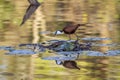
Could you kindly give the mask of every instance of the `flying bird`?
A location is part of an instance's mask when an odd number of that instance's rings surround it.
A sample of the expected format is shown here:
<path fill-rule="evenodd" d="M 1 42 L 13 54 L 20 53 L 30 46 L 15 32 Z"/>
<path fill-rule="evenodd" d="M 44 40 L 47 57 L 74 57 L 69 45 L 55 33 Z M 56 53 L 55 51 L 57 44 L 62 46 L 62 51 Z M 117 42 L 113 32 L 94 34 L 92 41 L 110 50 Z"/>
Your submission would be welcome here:
<path fill-rule="evenodd" d="M 41 4 L 36 0 L 28 0 L 30 4 L 26 11 L 26 12 L 20 25 L 22 26 L 26 21 L 28 18 L 29 20 L 29 18 L 35 11 Z"/>

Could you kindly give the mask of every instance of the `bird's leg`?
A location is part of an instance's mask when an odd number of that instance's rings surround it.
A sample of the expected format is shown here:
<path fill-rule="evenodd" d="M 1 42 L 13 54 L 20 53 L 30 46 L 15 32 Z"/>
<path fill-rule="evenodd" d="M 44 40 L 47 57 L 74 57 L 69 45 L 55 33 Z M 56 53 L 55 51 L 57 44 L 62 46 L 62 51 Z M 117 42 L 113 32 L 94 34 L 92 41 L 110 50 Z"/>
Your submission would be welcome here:
<path fill-rule="evenodd" d="M 77 38 L 78 41 L 79 37 L 74 33 L 74 34 Z"/>
<path fill-rule="evenodd" d="M 71 37 L 69 33 L 68 37 L 69 35 L 69 40 L 71 40 Z"/>
<path fill-rule="evenodd" d="M 80 54 L 78 52 L 77 57 L 78 60 L 80 55 Z"/>

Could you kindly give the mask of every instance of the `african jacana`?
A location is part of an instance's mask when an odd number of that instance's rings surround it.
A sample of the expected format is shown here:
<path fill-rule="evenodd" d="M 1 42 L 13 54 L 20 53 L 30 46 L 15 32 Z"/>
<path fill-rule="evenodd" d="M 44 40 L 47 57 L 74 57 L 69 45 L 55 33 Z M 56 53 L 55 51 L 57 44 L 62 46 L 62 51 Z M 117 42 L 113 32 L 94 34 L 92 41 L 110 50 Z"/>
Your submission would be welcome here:
<path fill-rule="evenodd" d="M 64 33 L 69 35 L 69 39 L 70 41 L 71 39 L 71 35 L 70 37 L 71 34 L 75 34 L 78 40 L 78 37 L 75 33 L 78 28 L 78 27 L 83 26 L 85 26 L 85 24 L 80 24 L 74 25 L 72 24 L 70 25 L 65 26 L 62 30 L 58 30 L 55 32 L 55 36 L 58 32 L 62 32 L 60 33 L 64 32 Z"/>

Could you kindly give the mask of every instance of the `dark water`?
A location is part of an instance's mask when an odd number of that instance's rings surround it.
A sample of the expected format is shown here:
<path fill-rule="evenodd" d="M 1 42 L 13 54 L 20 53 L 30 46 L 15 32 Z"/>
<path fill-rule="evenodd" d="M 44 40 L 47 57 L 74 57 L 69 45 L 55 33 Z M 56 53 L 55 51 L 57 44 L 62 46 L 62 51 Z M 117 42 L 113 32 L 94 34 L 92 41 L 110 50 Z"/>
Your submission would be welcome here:
<path fill-rule="evenodd" d="M 3 50 L 3 47 L 8 46 L 12 47 L 16 49 L 22 49 L 20 50 L 26 49 L 26 45 L 25 47 L 19 47 L 20 44 L 35 43 L 47 43 L 46 45 L 50 44 L 46 41 L 50 40 L 68 40 L 67 36 L 63 34 L 56 36 L 54 36 L 52 32 L 56 32 L 56 28 L 52 27 L 58 25 L 63 25 L 60 21 L 60 23 L 54 21 L 50 23 L 47 19 L 49 16 L 44 15 L 44 13 L 41 13 L 42 11 L 40 7 L 31 18 L 21 27 L 19 25 L 25 12 L 25 10 L 28 5 L 27 0 L 19 1 L 21 0 L 1 0 L 0 3 L 0 55 L 0 80 L 67 80 L 119 80 L 120 78 L 120 58 L 119 54 L 120 50 L 120 28 L 119 24 L 117 23 L 112 24 L 107 22 L 102 25 L 98 25 L 100 24 L 99 22 L 97 26 L 90 28 L 89 27 L 82 32 L 82 29 L 84 29 L 84 27 L 77 31 L 77 33 L 80 37 L 79 43 L 92 43 L 92 46 L 91 51 L 97 51 L 103 53 L 104 53 L 111 50 L 119 50 L 118 52 L 113 51 L 112 54 L 116 54 L 113 56 L 94 56 L 87 55 L 89 54 L 79 55 L 76 60 L 76 55 L 68 56 L 60 55 L 55 52 L 47 50 L 44 52 L 37 52 L 36 54 L 30 55 L 7 55 L 6 53 L 10 52 L 4 48 Z M 65 61 L 67 61 L 71 62 L 67 64 L 72 64 L 76 63 L 77 65 L 78 66 L 73 69 L 66 66 L 65 65 Z M 44 34 L 40 34 L 40 32 L 43 32 L 47 30 L 50 31 L 48 35 L 48 33 Z M 68 44 L 66 49 L 71 49 L 72 46 Z M 95 28 L 98 26 L 103 26 L 99 28 L 101 29 Z M 73 39 L 76 39 L 75 35 L 74 37 L 73 35 Z M 62 29 L 62 27 L 60 27 L 57 29 Z M 46 18 L 43 17 L 48 17 Z"/>

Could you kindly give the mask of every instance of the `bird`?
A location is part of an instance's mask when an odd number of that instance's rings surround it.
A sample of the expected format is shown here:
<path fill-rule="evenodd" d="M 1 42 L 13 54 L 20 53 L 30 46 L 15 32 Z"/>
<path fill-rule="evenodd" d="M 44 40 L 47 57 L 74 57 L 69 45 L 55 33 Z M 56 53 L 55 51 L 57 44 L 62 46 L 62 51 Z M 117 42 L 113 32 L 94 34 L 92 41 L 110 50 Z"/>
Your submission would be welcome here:
<path fill-rule="evenodd" d="M 59 33 L 62 32 L 60 33 L 64 32 L 64 33 L 69 35 L 69 39 L 70 41 L 71 39 L 71 35 L 70 37 L 71 34 L 75 34 L 75 35 L 77 38 L 78 41 L 78 37 L 75 33 L 78 28 L 78 27 L 83 26 L 85 26 L 85 24 L 79 24 L 73 25 L 75 24 L 69 24 L 71 25 L 66 25 L 62 30 L 58 30 L 55 32 L 55 36 L 59 31 Z"/>
<path fill-rule="evenodd" d="M 20 25 L 21 26 L 28 20 L 26 19 L 30 19 L 29 18 L 35 11 L 41 4 L 42 3 L 40 3 L 36 0 L 28 0 L 28 1 L 30 4 L 26 11 L 26 12 Z"/>
<path fill-rule="evenodd" d="M 80 68 L 78 67 L 76 62 L 75 61 L 67 60 L 69 61 L 64 61 L 62 65 L 67 68 L 73 69 L 77 69 L 80 70 Z"/>
<path fill-rule="evenodd" d="M 78 67 L 76 62 L 72 60 L 67 60 L 63 61 L 59 60 L 56 60 L 56 64 L 61 65 L 66 68 L 72 69 L 76 69 L 80 70 L 80 68 Z"/>

